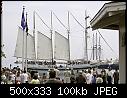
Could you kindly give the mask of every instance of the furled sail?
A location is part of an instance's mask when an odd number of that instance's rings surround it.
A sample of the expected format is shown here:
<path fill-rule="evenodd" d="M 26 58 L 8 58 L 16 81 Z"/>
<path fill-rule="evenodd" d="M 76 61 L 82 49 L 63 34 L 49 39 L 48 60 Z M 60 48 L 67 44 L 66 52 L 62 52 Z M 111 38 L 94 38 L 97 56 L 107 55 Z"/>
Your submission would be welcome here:
<path fill-rule="evenodd" d="M 69 52 L 68 39 L 63 36 L 57 32 L 55 30 L 55 43 L 54 54 L 54 58 L 60 60 L 68 60 L 69 58 Z"/>
<path fill-rule="evenodd" d="M 14 54 L 14 57 L 21 58 L 22 58 L 22 52 L 23 38 L 23 32 L 24 34 L 24 59 L 25 57 L 25 53 L 26 41 L 26 36 L 25 38 L 26 34 L 25 30 L 24 33 L 21 27 L 19 27 L 18 30 L 18 34 L 17 39 L 16 46 Z M 34 38 L 32 35 L 28 34 L 27 37 L 27 59 L 35 59 L 35 51 Z"/>
<path fill-rule="evenodd" d="M 37 59 L 40 60 L 51 60 L 52 58 L 52 52 L 51 43 L 51 39 L 40 32 L 38 30 L 37 37 Z"/>

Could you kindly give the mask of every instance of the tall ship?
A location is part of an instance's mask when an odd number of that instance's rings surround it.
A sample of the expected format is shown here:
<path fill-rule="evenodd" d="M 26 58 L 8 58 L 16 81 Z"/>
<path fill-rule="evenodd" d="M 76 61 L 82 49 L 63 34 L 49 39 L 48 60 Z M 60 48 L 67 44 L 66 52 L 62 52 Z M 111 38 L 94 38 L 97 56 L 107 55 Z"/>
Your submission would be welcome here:
<path fill-rule="evenodd" d="M 66 70 L 66 68 L 73 69 L 82 69 L 96 66 L 95 67 L 100 65 L 101 52 L 100 37 L 99 38 L 99 46 L 97 49 L 97 42 L 96 40 L 96 45 L 94 45 L 94 40 L 93 41 L 93 46 L 92 51 L 93 49 L 92 57 L 93 55 L 93 61 L 88 60 L 88 56 L 87 39 L 87 29 L 90 27 L 87 27 L 87 19 L 88 17 L 85 12 L 85 27 L 83 27 L 85 31 L 85 47 L 84 51 L 85 55 L 84 59 L 79 60 L 75 61 L 70 59 L 70 33 L 69 19 L 69 15 L 72 15 L 75 20 L 76 20 L 74 16 L 69 12 L 68 13 L 68 27 L 65 27 L 67 32 L 67 37 L 63 36 L 60 32 L 56 31 L 53 30 L 52 23 L 52 19 L 53 13 L 55 16 L 62 25 L 65 26 L 59 19 L 55 14 L 55 13 L 51 11 L 51 27 L 48 26 L 41 18 L 38 14 L 38 13 L 34 11 L 33 14 L 33 35 L 30 34 L 28 28 L 24 29 L 23 26 L 21 25 L 22 27 L 18 26 L 18 33 L 15 51 L 14 56 L 15 57 L 19 59 L 23 58 L 22 59 L 20 62 L 18 61 L 14 62 L 16 63 L 21 63 L 22 65 L 22 69 L 31 70 L 48 70 L 51 68 L 55 68 L 53 67 L 57 66 L 59 70 Z M 52 35 L 49 37 L 42 33 L 44 32 L 36 31 L 35 26 L 35 16 L 36 14 L 49 29 L 49 33 Z M 24 26 L 28 27 L 27 22 L 27 13 L 26 15 L 26 20 L 24 20 L 25 24 Z M 23 15 L 24 15 L 24 7 L 23 9 L 22 16 L 22 20 L 25 19 Z M 94 55 L 96 54 L 96 60 L 94 60 Z M 94 35 L 93 34 L 93 39 L 94 39 Z M 97 58 L 97 54 L 98 56 L 98 61 Z M 96 53 L 95 52 L 96 50 Z"/>

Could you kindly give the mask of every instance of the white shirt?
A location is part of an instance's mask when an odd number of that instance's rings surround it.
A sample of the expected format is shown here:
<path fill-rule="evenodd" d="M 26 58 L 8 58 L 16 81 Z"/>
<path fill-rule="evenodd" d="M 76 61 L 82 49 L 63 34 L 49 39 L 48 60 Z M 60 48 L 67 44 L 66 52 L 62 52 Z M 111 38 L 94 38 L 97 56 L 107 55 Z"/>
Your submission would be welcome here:
<path fill-rule="evenodd" d="M 113 74 L 112 71 L 108 71 L 107 75 L 108 73 L 108 76 L 111 76 L 112 78 Z"/>
<path fill-rule="evenodd" d="M 26 83 L 27 80 L 28 82 L 28 74 L 26 73 L 22 73 L 20 76 L 21 80 L 21 83 Z"/>
<path fill-rule="evenodd" d="M 21 81 L 21 77 L 19 76 L 17 77 L 16 78 L 17 81 Z"/>
<path fill-rule="evenodd" d="M 91 69 L 91 74 L 93 74 L 93 69 Z"/>
<path fill-rule="evenodd" d="M 56 70 L 56 77 L 59 77 L 60 71 L 58 69 L 54 69 L 55 72 Z"/>
<path fill-rule="evenodd" d="M 24 74 L 22 72 L 20 75 L 21 83 L 24 83 Z"/>
<path fill-rule="evenodd" d="M 49 76 L 49 72 L 48 70 L 46 77 L 48 80 Z"/>
<path fill-rule="evenodd" d="M 86 79 L 87 83 L 88 84 L 92 83 L 92 79 L 93 75 L 89 73 L 86 74 L 86 78 L 87 80 Z"/>
<path fill-rule="evenodd" d="M 23 83 L 27 83 L 25 82 L 28 81 L 28 74 L 27 73 L 23 73 L 24 80 Z"/>
<path fill-rule="evenodd" d="M 91 73 L 89 77 L 89 82 L 92 83 L 92 81 L 93 75 Z"/>
<path fill-rule="evenodd" d="M 86 77 L 86 73 L 84 72 L 82 73 L 84 77 Z"/>
<path fill-rule="evenodd" d="M 14 81 L 15 79 L 15 74 L 12 74 L 11 76 L 11 80 Z"/>
<path fill-rule="evenodd" d="M 38 78 L 40 78 L 39 72 L 38 74 L 37 72 Z"/>

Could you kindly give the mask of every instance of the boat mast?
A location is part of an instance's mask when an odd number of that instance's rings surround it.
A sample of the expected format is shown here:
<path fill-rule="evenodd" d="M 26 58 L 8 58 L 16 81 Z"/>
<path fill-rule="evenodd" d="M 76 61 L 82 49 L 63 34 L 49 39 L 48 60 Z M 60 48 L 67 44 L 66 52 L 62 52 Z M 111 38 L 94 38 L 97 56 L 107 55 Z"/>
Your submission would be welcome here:
<path fill-rule="evenodd" d="M 87 44 L 87 33 L 88 35 L 87 29 L 90 27 L 87 27 L 87 20 L 89 17 L 89 15 L 88 17 L 85 9 L 85 55 L 87 63 L 88 63 L 88 57 Z"/>
<path fill-rule="evenodd" d="M 101 58 L 101 50 L 100 39 L 100 35 L 99 38 L 99 49 L 98 47 L 99 51 L 99 63 L 101 61 L 100 56 Z"/>
<path fill-rule="evenodd" d="M 51 13 L 51 30 L 50 28 L 51 36 L 51 48 L 52 50 L 51 51 L 52 55 L 51 53 L 52 58 L 51 61 L 53 66 L 53 60 L 54 62 L 53 57 L 53 38 L 52 37 L 53 33 L 52 30 L 53 32 L 52 20 L 52 10 Z"/>
<path fill-rule="evenodd" d="M 25 64 L 26 73 L 27 71 L 27 39 L 28 31 L 27 18 L 27 12 L 26 15 L 26 27 L 27 25 L 26 30 L 26 43 L 25 56 L 25 62 L 26 66 Z"/>
<path fill-rule="evenodd" d="M 33 34 L 34 42 L 35 54 L 35 61 L 34 59 L 35 62 L 35 66 L 36 64 L 36 54 L 35 41 L 35 10 L 33 13 Z"/>
<path fill-rule="evenodd" d="M 24 35 L 25 33 L 23 28 L 23 38 L 22 51 L 22 69 L 24 72 Z M 25 9 L 23 5 L 23 13 L 21 14 L 24 14 L 24 11 Z M 23 19 L 23 16 L 22 17 Z"/>
<path fill-rule="evenodd" d="M 70 61 L 70 32 L 69 19 L 69 10 L 68 13 L 68 31 L 67 29 L 68 33 L 68 50 L 69 56 L 68 60 Z"/>

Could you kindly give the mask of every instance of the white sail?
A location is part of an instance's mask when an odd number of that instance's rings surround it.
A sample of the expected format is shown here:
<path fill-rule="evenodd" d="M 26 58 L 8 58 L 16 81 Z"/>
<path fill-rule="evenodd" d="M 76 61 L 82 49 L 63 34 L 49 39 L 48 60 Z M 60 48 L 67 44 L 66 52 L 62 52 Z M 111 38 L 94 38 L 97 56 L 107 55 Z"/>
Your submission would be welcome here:
<path fill-rule="evenodd" d="M 25 30 L 24 33 L 21 27 L 18 28 L 18 33 L 16 45 L 14 56 L 14 57 L 21 58 L 22 58 L 22 52 L 23 38 L 23 32 L 24 34 L 24 59 L 25 57 L 25 53 L 26 41 L 26 36 L 25 38 L 26 34 Z M 34 43 L 34 39 L 32 35 L 28 34 L 27 37 L 27 58 L 30 59 L 35 59 L 35 48 L 33 47 L 35 47 Z"/>
<path fill-rule="evenodd" d="M 54 54 L 54 58 L 60 60 L 68 60 L 69 58 L 69 52 L 68 39 L 63 36 L 57 32 L 55 30 L 55 43 Z"/>
<path fill-rule="evenodd" d="M 28 34 L 27 37 L 27 58 L 30 59 L 34 59 L 35 61 L 35 46 L 34 37 L 32 35 Z"/>
<path fill-rule="evenodd" d="M 51 39 L 46 36 L 40 32 L 38 30 L 37 37 L 37 59 L 40 60 L 51 60 L 52 58 L 52 52 L 51 43 Z"/>

